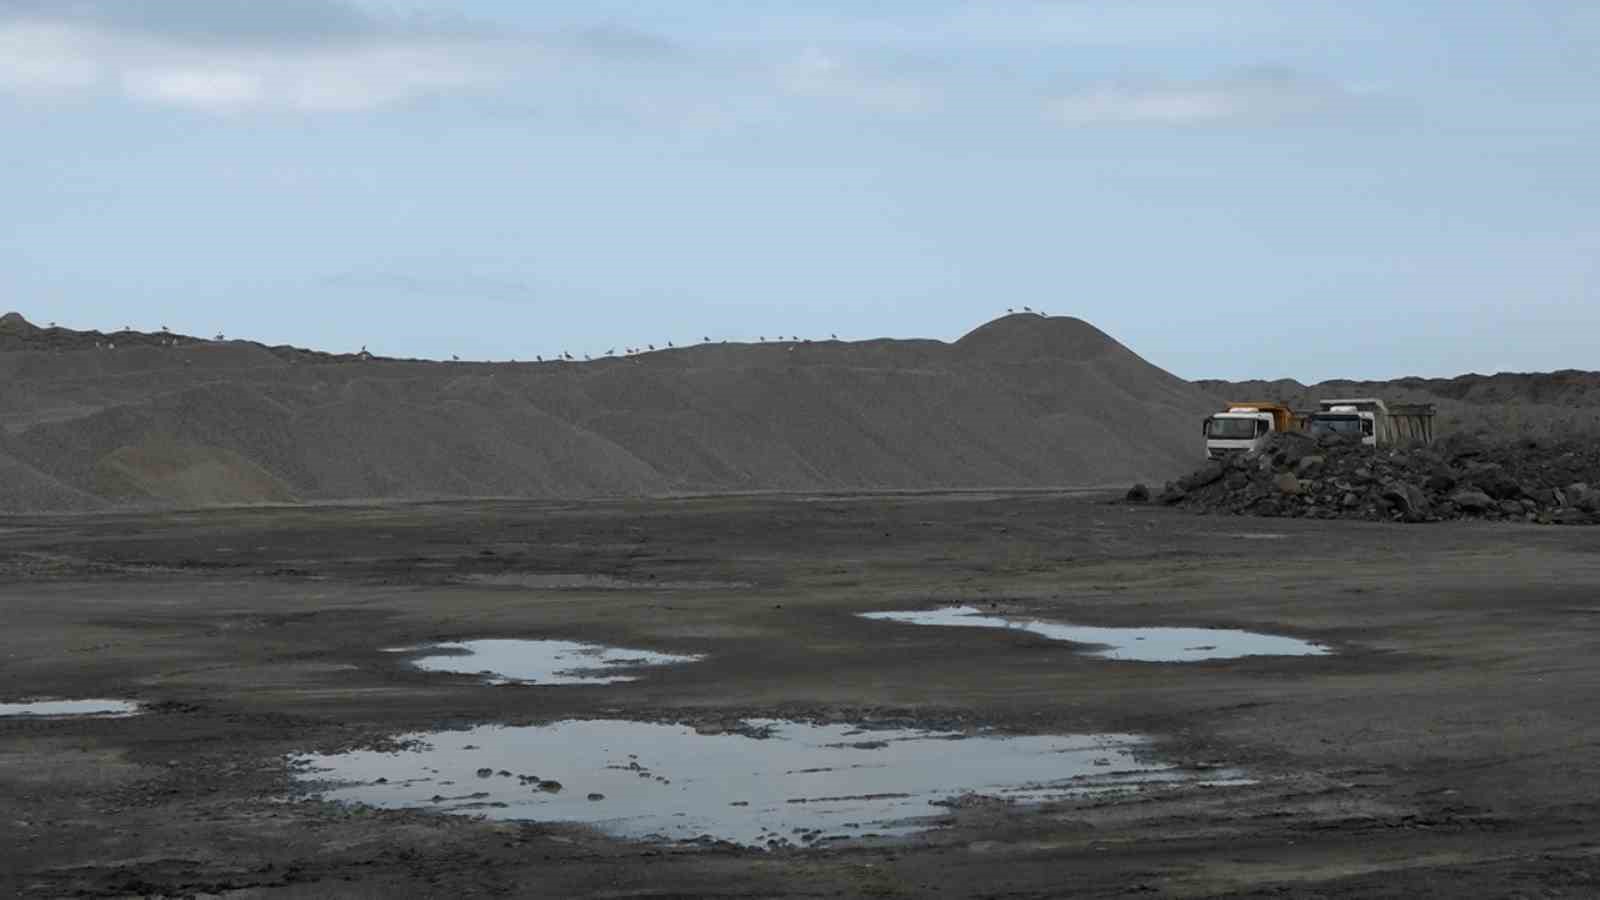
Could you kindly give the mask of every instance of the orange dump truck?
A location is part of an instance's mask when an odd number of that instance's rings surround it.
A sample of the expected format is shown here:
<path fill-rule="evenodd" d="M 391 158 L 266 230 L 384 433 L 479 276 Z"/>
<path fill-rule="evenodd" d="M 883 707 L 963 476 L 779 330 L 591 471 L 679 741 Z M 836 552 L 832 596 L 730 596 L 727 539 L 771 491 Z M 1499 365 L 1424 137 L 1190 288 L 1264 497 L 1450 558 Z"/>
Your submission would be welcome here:
<path fill-rule="evenodd" d="M 1215 459 L 1260 448 L 1272 433 L 1300 430 L 1304 420 L 1288 406 L 1280 403 L 1248 401 L 1229 404 L 1228 410 L 1211 415 L 1204 421 L 1203 430 L 1208 458 Z"/>

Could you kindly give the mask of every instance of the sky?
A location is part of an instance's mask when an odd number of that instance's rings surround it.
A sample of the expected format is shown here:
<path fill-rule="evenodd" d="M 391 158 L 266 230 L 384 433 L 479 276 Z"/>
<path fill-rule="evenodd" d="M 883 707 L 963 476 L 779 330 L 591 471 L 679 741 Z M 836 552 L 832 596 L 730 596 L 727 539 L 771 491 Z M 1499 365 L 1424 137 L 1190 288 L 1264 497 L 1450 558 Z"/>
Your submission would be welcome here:
<path fill-rule="evenodd" d="M 78 328 L 131 326 L 399 356 L 502 360 L 762 336 L 955 338 L 1015 306 L 1086 318 L 1155 363 L 1187 378 L 1366 378 L 1600 367 L 1600 5 L 1588 0 L 872 0 L 630 0 L 0 0 L 0 308 Z"/>

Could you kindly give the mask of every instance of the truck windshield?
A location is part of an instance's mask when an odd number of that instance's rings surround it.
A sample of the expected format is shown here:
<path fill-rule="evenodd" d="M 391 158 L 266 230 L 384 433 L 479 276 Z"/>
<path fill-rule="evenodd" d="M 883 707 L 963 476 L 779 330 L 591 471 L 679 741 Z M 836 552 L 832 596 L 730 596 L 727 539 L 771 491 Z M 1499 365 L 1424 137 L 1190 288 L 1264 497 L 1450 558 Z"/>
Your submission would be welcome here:
<path fill-rule="evenodd" d="M 1249 440 L 1255 438 L 1257 431 L 1257 420 L 1245 418 L 1211 418 L 1209 422 L 1207 436 L 1211 438 L 1231 440 Z"/>
<path fill-rule="evenodd" d="M 1364 431 L 1361 418 L 1357 416 L 1319 416 L 1313 418 L 1310 424 L 1310 431 L 1312 435 L 1317 436 L 1328 434 L 1362 435 Z"/>

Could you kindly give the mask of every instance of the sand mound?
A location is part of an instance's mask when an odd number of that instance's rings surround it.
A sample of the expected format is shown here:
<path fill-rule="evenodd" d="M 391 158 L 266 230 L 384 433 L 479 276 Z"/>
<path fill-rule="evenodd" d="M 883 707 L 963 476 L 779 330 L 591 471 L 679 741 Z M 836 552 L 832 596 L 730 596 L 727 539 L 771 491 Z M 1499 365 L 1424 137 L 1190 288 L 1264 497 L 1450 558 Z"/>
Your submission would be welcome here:
<path fill-rule="evenodd" d="M 84 497 L 116 503 L 196 504 L 357 498 L 638 496 L 682 492 L 1083 486 L 1168 478 L 1190 468 L 1202 451 L 1196 423 L 1214 404 L 1202 391 L 1149 364 L 1092 326 L 1076 320 L 1010 315 L 956 341 L 789 342 L 705 345 L 592 363 L 480 364 L 358 359 L 239 343 L 121 340 L 113 350 L 80 332 L 32 335 L 24 349 L 0 354 L 0 372 L 10 376 L 0 406 L 11 455 L 38 482 L 70 493 L 1 499 L 9 509 L 52 509 Z"/>

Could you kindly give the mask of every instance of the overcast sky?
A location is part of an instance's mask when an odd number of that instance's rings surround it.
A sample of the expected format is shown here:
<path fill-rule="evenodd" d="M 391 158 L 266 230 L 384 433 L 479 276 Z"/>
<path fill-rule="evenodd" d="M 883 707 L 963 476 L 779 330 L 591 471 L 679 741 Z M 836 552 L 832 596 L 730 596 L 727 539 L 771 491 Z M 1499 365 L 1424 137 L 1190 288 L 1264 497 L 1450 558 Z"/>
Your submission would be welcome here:
<path fill-rule="evenodd" d="M 502 359 L 761 335 L 953 338 L 1016 305 L 1083 317 L 1182 377 L 1378 377 L 1600 366 L 1600 4 L 1589 0 L 986 0 L 538 0 L 0 0 L 0 306 L 73 327 L 153 327 L 398 355 Z"/>

